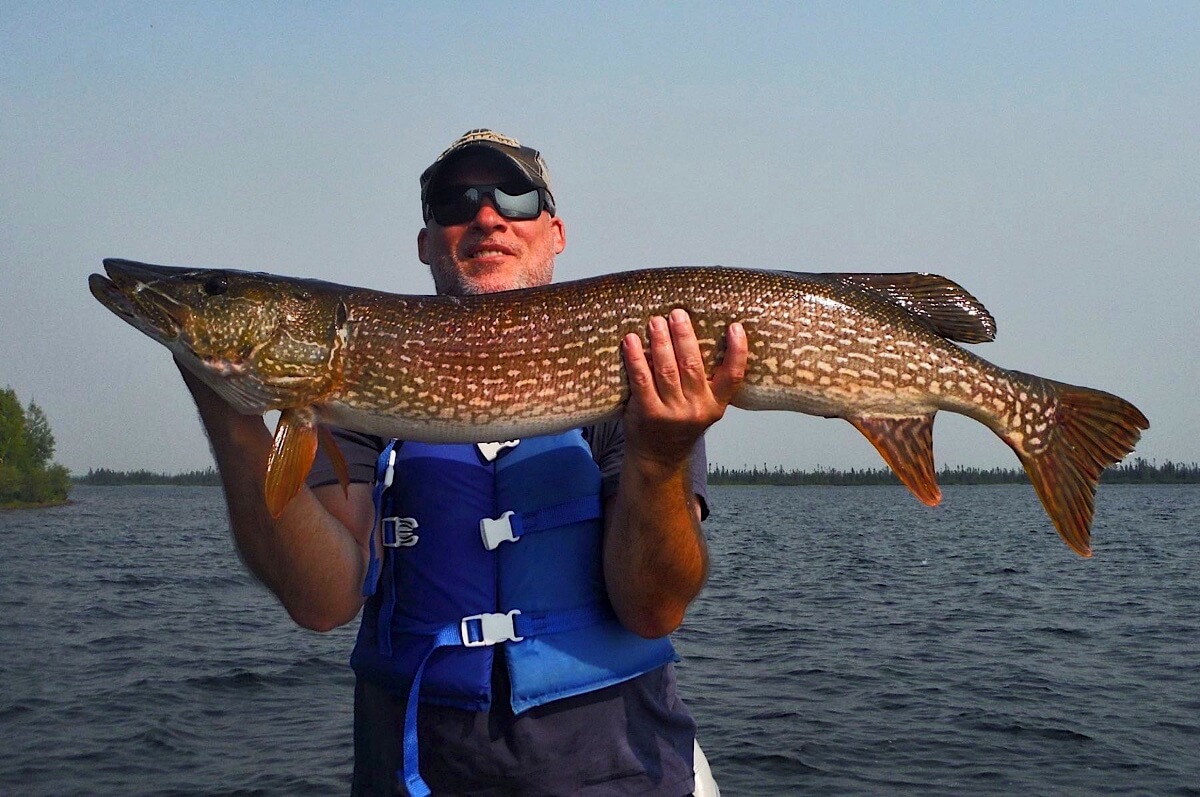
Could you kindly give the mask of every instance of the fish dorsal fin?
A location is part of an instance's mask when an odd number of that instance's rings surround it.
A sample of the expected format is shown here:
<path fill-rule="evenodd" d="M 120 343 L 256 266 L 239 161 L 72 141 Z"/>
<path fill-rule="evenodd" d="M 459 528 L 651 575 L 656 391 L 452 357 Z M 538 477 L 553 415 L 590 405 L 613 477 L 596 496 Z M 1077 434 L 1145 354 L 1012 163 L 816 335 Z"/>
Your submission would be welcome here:
<path fill-rule="evenodd" d="M 936 506 L 941 501 L 941 494 L 936 479 L 936 470 L 933 459 L 932 440 L 933 415 L 896 418 L 862 416 L 847 419 L 870 441 L 895 473 L 917 498 L 927 505 Z"/>
<path fill-rule="evenodd" d="M 934 332 L 950 340 L 967 343 L 989 342 L 995 339 L 996 324 L 988 310 L 971 294 L 953 281 L 939 275 L 920 273 L 849 273 L 838 275 L 845 283 L 873 292 L 887 301 L 904 309 L 927 324 Z"/>

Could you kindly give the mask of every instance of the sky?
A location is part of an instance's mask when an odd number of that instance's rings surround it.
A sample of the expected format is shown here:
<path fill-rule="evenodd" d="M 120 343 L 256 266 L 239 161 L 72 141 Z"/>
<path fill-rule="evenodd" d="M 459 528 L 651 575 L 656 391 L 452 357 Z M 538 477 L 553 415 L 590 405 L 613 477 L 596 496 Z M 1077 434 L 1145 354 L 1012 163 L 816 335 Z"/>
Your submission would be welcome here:
<path fill-rule="evenodd" d="M 569 243 L 556 267 L 559 280 L 660 265 L 719 265 L 809 271 L 928 271 L 951 277 L 983 301 L 998 321 L 997 341 L 971 348 L 996 364 L 1116 393 L 1136 403 L 1152 422 L 1136 454 L 1160 462 L 1200 461 L 1200 376 L 1195 349 L 1200 270 L 1200 3 L 457 3 L 27 2 L 0 3 L 0 383 L 44 408 L 58 442 L 56 460 L 79 474 L 98 467 L 176 472 L 208 467 L 212 460 L 193 407 L 166 350 L 118 320 L 91 297 L 86 280 L 106 256 L 175 265 L 228 267 L 318 278 L 403 293 L 430 293 L 433 284 L 416 255 L 419 174 L 459 133 L 491 126 L 544 152 Z M 709 461 L 731 467 L 881 467 L 871 445 L 843 421 L 732 410 L 708 435 Z M 1010 450 L 977 422 L 941 412 L 933 433 L 939 466 L 1016 467 Z"/>

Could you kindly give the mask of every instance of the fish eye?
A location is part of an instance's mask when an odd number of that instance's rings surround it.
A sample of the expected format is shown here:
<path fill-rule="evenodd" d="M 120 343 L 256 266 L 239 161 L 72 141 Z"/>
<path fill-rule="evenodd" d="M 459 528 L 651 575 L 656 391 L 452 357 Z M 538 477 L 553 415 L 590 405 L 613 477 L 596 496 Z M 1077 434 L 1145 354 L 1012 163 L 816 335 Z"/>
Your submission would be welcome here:
<path fill-rule="evenodd" d="M 203 287 L 206 294 L 215 296 L 226 293 L 228 289 L 228 281 L 226 276 L 222 274 L 214 274 L 205 282 Z"/>

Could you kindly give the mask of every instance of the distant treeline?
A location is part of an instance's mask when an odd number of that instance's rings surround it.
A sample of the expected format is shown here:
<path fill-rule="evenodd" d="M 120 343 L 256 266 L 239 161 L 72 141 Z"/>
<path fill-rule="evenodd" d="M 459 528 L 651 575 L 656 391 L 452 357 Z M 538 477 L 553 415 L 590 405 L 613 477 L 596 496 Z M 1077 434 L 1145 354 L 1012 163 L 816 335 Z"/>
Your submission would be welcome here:
<path fill-rule="evenodd" d="M 799 470 L 784 470 L 781 465 L 771 468 L 765 465 L 751 469 L 730 469 L 723 466 L 710 466 L 709 483 L 721 485 L 875 485 L 899 484 L 899 479 L 887 468 L 838 470 L 820 468 L 811 471 Z M 1107 469 L 1102 478 L 1103 483 L 1152 484 L 1200 483 L 1200 463 L 1183 464 L 1166 461 L 1161 465 L 1139 458 Z M 1013 468 L 998 468 L 984 469 L 959 466 L 955 468 L 944 467 L 938 474 L 938 482 L 944 485 L 1029 483 L 1024 470 Z"/>
<path fill-rule="evenodd" d="M 220 486 L 221 482 L 216 470 L 210 467 L 205 469 L 176 474 L 156 473 L 144 470 L 130 471 L 116 471 L 104 468 L 89 470 L 85 476 L 74 477 L 75 482 L 81 484 L 105 486 L 146 485 Z"/>
<path fill-rule="evenodd" d="M 874 485 L 900 484 L 894 474 L 886 468 L 840 470 L 819 468 L 815 470 L 784 470 L 781 465 L 773 468 L 766 465 L 749 469 L 732 469 L 717 465 L 710 467 L 709 483 L 721 485 Z M 89 470 L 85 476 L 76 476 L 73 481 L 82 484 L 107 486 L 130 485 L 182 485 L 219 486 L 221 482 L 215 468 L 209 468 L 177 474 L 154 473 L 146 470 L 130 471 L 116 471 L 104 468 Z M 1166 461 L 1161 465 L 1140 458 L 1106 469 L 1102 479 L 1103 483 L 1200 483 L 1200 463 L 1183 464 Z M 938 482 L 943 485 L 966 484 L 1004 484 L 1029 482 L 1023 470 L 1012 468 L 998 468 L 984 469 L 959 466 L 955 468 L 944 467 L 938 474 Z"/>

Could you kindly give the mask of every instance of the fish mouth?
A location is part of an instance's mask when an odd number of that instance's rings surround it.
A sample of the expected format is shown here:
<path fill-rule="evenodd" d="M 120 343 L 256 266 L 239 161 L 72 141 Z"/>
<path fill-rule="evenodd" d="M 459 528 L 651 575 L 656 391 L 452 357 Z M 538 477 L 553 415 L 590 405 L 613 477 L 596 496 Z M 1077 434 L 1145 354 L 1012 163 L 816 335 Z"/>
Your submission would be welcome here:
<path fill-rule="evenodd" d="M 118 259 L 104 259 L 103 264 L 108 276 L 94 273 L 89 276 L 89 288 L 94 297 L 113 313 L 140 331 L 161 343 L 168 344 L 177 339 L 184 328 L 191 313 L 188 307 L 171 296 L 162 286 L 170 286 L 175 279 L 193 270 L 153 265 Z"/>

